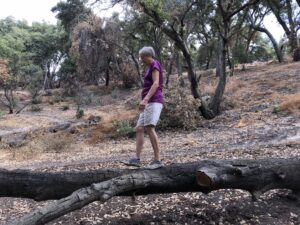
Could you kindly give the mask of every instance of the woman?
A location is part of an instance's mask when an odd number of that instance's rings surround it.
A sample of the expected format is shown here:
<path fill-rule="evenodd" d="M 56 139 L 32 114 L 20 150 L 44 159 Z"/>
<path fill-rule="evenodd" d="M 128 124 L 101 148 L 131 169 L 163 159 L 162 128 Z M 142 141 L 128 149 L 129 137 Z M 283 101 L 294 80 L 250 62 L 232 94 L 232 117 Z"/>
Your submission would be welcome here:
<path fill-rule="evenodd" d="M 139 56 L 142 61 L 148 68 L 145 75 L 144 80 L 144 84 L 141 96 L 141 100 L 139 106 L 140 114 L 135 128 L 136 130 L 136 157 L 131 159 L 125 163 L 126 165 L 135 166 L 139 167 L 141 163 L 140 158 L 141 152 L 143 148 L 144 140 L 144 130 L 148 133 L 154 152 L 154 160 L 145 168 L 152 169 L 156 169 L 162 167 L 163 165 L 160 159 L 160 151 L 157 133 L 156 134 L 155 127 L 159 119 L 163 105 L 164 101 L 163 92 L 163 73 L 161 65 L 159 61 L 155 59 L 155 53 L 153 47 L 143 47 L 139 52 Z"/>

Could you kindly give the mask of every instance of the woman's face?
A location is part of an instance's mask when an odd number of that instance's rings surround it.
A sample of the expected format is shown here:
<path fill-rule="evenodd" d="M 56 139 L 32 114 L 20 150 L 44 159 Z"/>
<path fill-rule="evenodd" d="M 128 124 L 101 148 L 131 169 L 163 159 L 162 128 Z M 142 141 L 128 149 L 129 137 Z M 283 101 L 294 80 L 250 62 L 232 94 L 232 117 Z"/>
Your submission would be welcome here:
<path fill-rule="evenodd" d="M 145 64 L 147 65 L 151 65 L 153 58 L 150 56 L 149 56 L 144 55 L 140 56 L 141 61 Z"/>

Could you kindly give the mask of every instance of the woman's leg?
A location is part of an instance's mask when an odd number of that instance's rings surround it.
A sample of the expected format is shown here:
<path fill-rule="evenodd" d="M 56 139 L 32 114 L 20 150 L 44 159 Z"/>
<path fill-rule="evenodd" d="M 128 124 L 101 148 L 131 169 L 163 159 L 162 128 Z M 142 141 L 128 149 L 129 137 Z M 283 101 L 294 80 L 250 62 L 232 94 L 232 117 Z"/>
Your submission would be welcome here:
<path fill-rule="evenodd" d="M 144 140 L 144 128 L 143 126 L 140 126 L 136 127 L 136 156 L 139 160 L 140 158 L 141 152 L 143 148 Z"/>
<path fill-rule="evenodd" d="M 154 160 L 160 160 L 160 153 L 159 142 L 157 134 L 155 130 L 155 126 L 149 125 L 150 126 L 146 126 L 146 130 L 149 136 L 150 140 L 151 143 L 154 151 Z"/>

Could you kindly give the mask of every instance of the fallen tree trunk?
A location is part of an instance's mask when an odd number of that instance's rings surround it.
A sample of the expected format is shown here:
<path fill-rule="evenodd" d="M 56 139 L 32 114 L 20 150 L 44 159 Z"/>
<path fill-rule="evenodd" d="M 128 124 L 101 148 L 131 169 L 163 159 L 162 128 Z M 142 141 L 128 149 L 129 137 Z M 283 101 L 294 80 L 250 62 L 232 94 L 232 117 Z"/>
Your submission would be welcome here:
<path fill-rule="evenodd" d="M 0 197 L 15 197 L 30 198 L 38 201 L 55 199 L 59 199 L 67 196 L 78 189 L 88 186 L 94 183 L 98 183 L 104 181 L 132 172 L 132 170 L 122 170 L 106 169 L 93 171 L 75 172 L 58 172 L 54 173 L 44 172 L 34 172 L 27 170 L 13 170 L 11 171 L 3 169 L 0 169 Z"/>
<path fill-rule="evenodd" d="M 262 190 L 264 188 L 270 189 L 275 188 L 284 188 L 296 190 L 300 188 L 300 159 L 265 159 L 263 160 L 226 160 L 214 161 L 210 160 L 181 164 L 173 164 L 152 172 L 156 173 L 162 177 L 170 177 L 175 181 L 166 186 L 157 184 L 151 186 L 138 192 L 141 194 L 156 193 L 188 192 L 191 191 L 201 191 L 206 192 L 223 188 L 232 188 L 248 190 Z M 135 172 L 139 172 L 143 169 L 105 169 L 92 171 L 76 172 L 61 172 L 57 173 L 39 172 L 34 172 L 26 170 L 14 170 L 10 171 L 2 169 L 0 172 L 0 197 L 18 197 L 31 198 L 37 201 L 63 198 L 80 188 L 89 186 L 94 183 L 98 183 L 112 179 L 117 177 Z M 204 172 L 208 177 L 201 177 L 208 182 L 199 189 L 195 179 L 202 175 L 200 171 Z M 234 179 L 234 182 L 228 183 L 228 179 Z"/>
<path fill-rule="evenodd" d="M 108 170 L 103 173 L 95 173 L 103 175 L 97 177 L 100 179 L 108 179 L 109 175 L 118 177 L 82 188 L 74 192 L 69 196 L 55 202 L 17 220 L 7 223 L 12 225 L 16 224 L 23 225 L 44 224 L 67 213 L 80 208 L 94 201 L 100 200 L 104 202 L 116 195 L 130 195 L 134 193 L 139 194 L 181 192 L 187 192 L 194 191 L 207 193 L 214 190 L 227 188 L 234 189 L 242 189 L 248 191 L 257 197 L 262 193 L 268 190 L 281 188 L 290 189 L 296 192 L 300 192 L 300 159 L 291 160 L 283 159 L 268 159 L 264 160 L 243 160 L 203 161 L 192 163 L 180 164 L 176 164 L 156 170 L 122 170 L 112 172 Z M 123 171 L 125 175 L 119 176 Z M 106 178 L 103 174 L 109 174 Z M 73 174 L 70 178 L 75 178 Z M 91 181 L 96 179 L 91 177 Z M 67 182 L 67 176 L 64 181 Z"/>

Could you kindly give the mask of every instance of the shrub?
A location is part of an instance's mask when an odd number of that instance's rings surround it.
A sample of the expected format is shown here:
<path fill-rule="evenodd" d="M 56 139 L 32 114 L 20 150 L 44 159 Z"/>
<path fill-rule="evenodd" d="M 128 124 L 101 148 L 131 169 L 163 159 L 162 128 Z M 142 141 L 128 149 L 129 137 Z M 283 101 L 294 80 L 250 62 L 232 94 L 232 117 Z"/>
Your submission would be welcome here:
<path fill-rule="evenodd" d="M 30 110 L 33 112 L 38 112 L 42 110 L 42 108 L 40 106 L 36 105 L 32 105 Z"/>
<path fill-rule="evenodd" d="M 98 97 L 92 93 L 85 90 L 81 90 L 80 95 L 79 93 L 76 97 L 76 100 L 77 104 L 82 105 L 86 105 L 86 106 L 95 104 L 99 104 L 100 101 Z"/>
<path fill-rule="evenodd" d="M 178 87 L 171 90 L 165 90 L 165 103 L 162 112 L 160 120 L 158 124 L 158 129 L 163 130 L 173 128 L 178 128 L 187 130 L 197 128 L 201 121 L 201 115 L 200 117 L 199 109 L 200 103 L 198 102 L 188 93 L 178 86 Z"/>
<path fill-rule="evenodd" d="M 277 103 L 273 105 L 273 108 L 272 112 L 275 113 L 279 113 L 281 111 L 280 107 L 281 106 Z"/>
<path fill-rule="evenodd" d="M 138 80 L 138 75 L 136 71 L 132 65 L 128 64 L 123 64 L 121 70 L 122 68 L 122 72 L 123 76 L 122 78 L 124 87 L 129 89 L 135 86 L 138 86 L 139 78 Z"/>
<path fill-rule="evenodd" d="M 79 119 L 83 117 L 84 115 L 84 110 L 82 109 L 78 109 L 76 113 L 76 118 Z"/>
<path fill-rule="evenodd" d="M 42 103 L 42 99 L 40 97 L 36 97 L 34 98 L 33 98 L 31 102 L 33 103 L 31 104 L 41 104 Z"/>
<path fill-rule="evenodd" d="M 1 110 L 0 113 L 0 121 L 4 116 L 4 114 Z"/>
<path fill-rule="evenodd" d="M 113 135 L 112 135 L 114 138 L 127 137 L 131 138 L 134 137 L 135 133 L 135 131 L 133 127 L 133 122 L 129 120 L 117 120 L 113 122 L 114 128 Z"/>
<path fill-rule="evenodd" d="M 48 152 L 61 153 L 68 149 L 73 141 L 72 137 L 66 134 L 52 134 L 54 135 L 50 135 L 44 136 L 41 140 L 42 148 L 43 152 Z"/>
<path fill-rule="evenodd" d="M 140 92 L 135 93 L 137 94 L 132 94 L 133 96 L 129 98 L 125 101 L 125 104 L 126 108 L 131 110 L 132 109 L 137 109 L 141 98 L 140 93 Z"/>
<path fill-rule="evenodd" d="M 117 99 L 119 96 L 119 90 L 117 87 L 113 89 L 111 93 L 111 96 L 113 99 Z"/>
<path fill-rule="evenodd" d="M 52 95 L 52 100 L 54 103 L 58 103 L 62 101 L 63 100 L 62 97 L 59 92 L 54 92 L 53 97 Z"/>
<path fill-rule="evenodd" d="M 61 107 L 61 110 L 64 111 L 69 110 L 69 105 L 65 105 Z"/>

